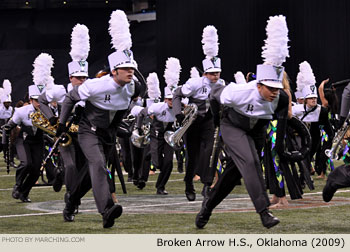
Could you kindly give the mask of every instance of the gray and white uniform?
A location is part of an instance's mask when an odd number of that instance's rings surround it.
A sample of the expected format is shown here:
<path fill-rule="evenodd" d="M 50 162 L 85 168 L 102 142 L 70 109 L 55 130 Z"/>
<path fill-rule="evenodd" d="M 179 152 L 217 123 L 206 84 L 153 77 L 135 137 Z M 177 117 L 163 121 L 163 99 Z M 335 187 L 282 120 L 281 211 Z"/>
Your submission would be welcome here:
<path fill-rule="evenodd" d="M 34 186 L 40 175 L 40 169 L 42 160 L 43 150 L 43 135 L 41 130 L 33 126 L 31 121 L 30 114 L 36 111 L 33 105 L 29 104 L 20 108 L 16 108 L 12 118 L 6 125 L 11 129 L 17 126 L 17 125 L 21 126 L 21 130 L 15 142 L 18 158 L 21 162 L 16 170 L 16 185 L 19 192 L 22 196 L 19 196 L 24 198 L 28 197 L 30 190 Z"/>
<path fill-rule="evenodd" d="M 73 195 L 78 188 L 79 181 L 84 180 L 84 179 L 88 180 L 90 178 L 84 178 L 85 176 L 89 177 L 87 169 L 82 169 L 83 166 L 86 165 L 86 160 L 78 142 L 78 138 L 77 134 L 73 133 L 69 133 L 72 138 L 72 144 L 64 147 L 59 145 L 60 154 L 63 160 L 64 168 L 64 180 L 66 187 L 67 192 Z M 56 116 L 52 110 L 49 106 L 50 102 L 57 102 L 58 104 L 59 112 L 66 95 L 66 91 L 63 85 L 54 85 L 52 89 L 47 89 L 44 93 L 40 95 L 38 101 L 40 104 L 40 110 L 48 120 L 49 119 Z M 89 189 L 91 188 L 91 184 Z"/>
<path fill-rule="evenodd" d="M 129 83 L 122 87 L 114 81 L 112 77 L 87 79 L 83 84 L 78 87 L 74 87 L 67 95 L 64 101 L 61 112 L 60 122 L 65 124 L 75 103 L 82 100 L 86 102 L 85 109 L 79 124 L 78 140 L 85 156 L 88 161 L 94 197 L 99 212 L 102 214 L 114 205 L 110 192 L 107 180 L 109 172 L 106 166 L 106 156 L 108 155 L 110 147 L 115 144 L 116 128 L 121 120 L 130 103 L 131 98 L 135 93 L 137 87 L 134 82 Z M 74 198 L 72 204 L 81 199 Z"/>
<path fill-rule="evenodd" d="M 188 129 L 184 137 L 185 142 L 188 154 L 188 165 L 186 169 L 185 181 L 187 186 L 191 184 L 196 171 L 200 175 L 202 184 L 211 185 L 213 181 L 215 170 L 209 170 L 209 163 L 214 141 L 214 129 L 213 118 L 210 109 L 209 95 L 213 86 L 221 86 L 225 84 L 224 80 L 219 79 L 217 83 L 211 83 L 209 79 L 203 76 L 204 77 L 191 78 L 182 86 L 176 89 L 173 98 L 173 106 L 174 114 L 177 115 L 181 113 L 181 99 L 185 97 L 189 97 L 189 103 L 195 103 L 198 107 L 198 113 L 196 119 Z"/>
<path fill-rule="evenodd" d="M 11 106 L 9 106 L 9 108 L 4 107 L 6 106 L 0 105 L 0 126 L 4 125 L 10 118 L 12 116 L 13 112 L 13 107 Z"/>
<path fill-rule="evenodd" d="M 167 182 L 170 176 L 173 166 L 173 157 L 174 151 L 172 147 L 167 144 L 164 138 L 164 133 L 168 130 L 172 130 L 172 126 L 175 119 L 174 110 L 170 108 L 166 102 L 161 102 L 157 103 L 154 103 L 147 107 L 143 109 L 140 113 L 138 120 L 138 128 L 140 128 L 144 117 L 149 116 L 154 116 L 153 120 L 151 124 L 151 128 L 156 128 L 156 130 L 150 132 L 158 132 L 155 134 L 150 134 L 150 138 L 155 144 L 157 155 L 153 156 L 158 158 L 158 160 L 151 160 L 159 165 L 160 173 L 157 180 L 156 185 L 157 190 L 164 190 Z"/>
<path fill-rule="evenodd" d="M 232 166 L 226 167 L 224 172 L 212 190 L 206 205 L 208 209 L 212 210 L 231 192 L 242 176 L 247 190 L 254 205 L 257 212 L 263 212 L 270 204 L 262 174 L 262 170 L 258 153 L 260 153 L 265 139 L 267 123 L 277 114 L 283 118 L 287 118 L 288 106 L 289 99 L 287 94 L 281 90 L 279 96 L 271 102 L 264 100 L 258 91 L 257 83 L 254 81 L 244 85 L 231 84 L 225 87 L 219 86 L 215 86 L 211 92 L 211 102 L 224 105 L 223 116 L 220 125 L 220 129 L 225 146 L 225 150 L 235 164 Z"/>

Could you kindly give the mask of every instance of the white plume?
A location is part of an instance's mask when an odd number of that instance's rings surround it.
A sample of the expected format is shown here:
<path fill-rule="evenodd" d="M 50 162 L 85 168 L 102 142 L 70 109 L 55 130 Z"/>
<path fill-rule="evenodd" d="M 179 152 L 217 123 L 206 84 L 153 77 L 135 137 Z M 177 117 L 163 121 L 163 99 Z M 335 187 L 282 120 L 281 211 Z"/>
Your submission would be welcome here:
<path fill-rule="evenodd" d="M 12 86 L 11 82 L 7 79 L 6 78 L 3 82 L 3 93 L 4 95 L 8 95 L 11 94 L 12 90 Z"/>
<path fill-rule="evenodd" d="M 131 35 L 129 29 L 129 22 L 128 22 L 126 14 L 121 10 L 116 10 L 112 12 L 111 17 L 109 21 L 109 32 L 112 38 L 112 48 L 123 51 L 123 50 L 130 49 L 132 45 Z"/>
<path fill-rule="evenodd" d="M 146 83 L 147 81 L 148 94 L 149 98 L 154 99 L 161 97 L 161 92 L 159 86 L 159 80 L 157 74 L 153 72 L 152 74 L 151 72 L 147 78 Z"/>
<path fill-rule="evenodd" d="M 214 26 L 210 25 L 207 25 L 203 30 L 202 41 L 203 46 L 202 46 L 204 54 L 206 55 L 206 58 L 210 59 L 213 57 L 217 56 L 218 54 L 219 47 L 217 30 Z"/>
<path fill-rule="evenodd" d="M 35 60 L 33 66 L 34 66 L 34 70 L 32 72 L 33 77 L 33 81 L 35 85 L 45 85 L 49 83 L 51 75 L 51 69 L 53 66 L 53 60 L 52 56 L 46 53 L 41 53 Z"/>
<path fill-rule="evenodd" d="M 46 85 L 46 90 L 49 90 L 54 87 L 55 83 L 54 85 L 54 78 L 51 76 L 49 76 L 48 79 L 48 81 Z"/>
<path fill-rule="evenodd" d="M 236 72 L 234 76 L 235 78 L 236 84 L 245 84 L 247 83 L 245 78 L 242 72 L 241 71 L 237 71 L 239 72 Z"/>
<path fill-rule="evenodd" d="M 310 65 L 307 61 L 305 61 L 299 64 L 299 73 L 298 73 L 296 82 L 297 86 L 297 91 L 299 91 L 301 92 L 304 87 L 308 85 L 312 85 L 316 83 L 316 80 L 312 69 Z"/>
<path fill-rule="evenodd" d="M 285 16 L 280 15 L 276 16 L 270 17 L 267 23 L 266 30 L 267 38 L 265 41 L 265 45 L 261 48 L 263 49 L 262 53 L 262 57 L 265 63 L 277 66 L 281 66 L 284 61 L 285 63 L 286 57 L 289 57 L 288 34 L 288 30 Z"/>
<path fill-rule="evenodd" d="M 199 78 L 200 76 L 200 75 L 196 67 L 192 67 L 190 73 L 190 78 Z"/>
<path fill-rule="evenodd" d="M 181 69 L 180 61 L 176 58 L 170 57 L 166 62 L 166 67 L 164 73 L 165 82 L 169 88 L 173 87 L 177 87 L 178 83 L 180 79 L 180 75 Z"/>
<path fill-rule="evenodd" d="M 73 61 L 85 61 L 87 58 L 89 54 L 90 49 L 89 36 L 89 31 L 87 27 L 85 25 L 77 24 L 73 29 L 71 36 L 71 49 L 70 54 Z"/>

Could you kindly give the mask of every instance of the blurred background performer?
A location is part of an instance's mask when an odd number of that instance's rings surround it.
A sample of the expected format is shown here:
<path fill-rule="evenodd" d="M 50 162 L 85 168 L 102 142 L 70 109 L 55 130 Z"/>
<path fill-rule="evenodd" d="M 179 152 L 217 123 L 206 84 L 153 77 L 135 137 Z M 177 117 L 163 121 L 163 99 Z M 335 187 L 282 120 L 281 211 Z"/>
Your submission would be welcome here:
<path fill-rule="evenodd" d="M 54 80 L 51 76 L 51 69 L 53 66 L 53 59 L 50 54 L 42 53 L 34 60 L 33 80 L 34 85 L 29 86 L 29 92 L 30 104 L 16 109 L 12 118 L 5 126 L 6 130 L 10 130 L 18 125 L 21 125 L 21 131 L 16 142 L 16 147 L 17 153 L 20 163 L 16 171 L 16 182 L 12 194 L 12 198 L 19 199 L 23 202 L 32 202 L 28 196 L 32 188 L 40 176 L 40 169 L 43 156 L 43 132 L 32 125 L 32 121 L 30 117 L 31 113 L 39 110 L 40 105 L 38 101 L 38 96 L 45 91 L 47 85 L 51 84 Z"/>
<path fill-rule="evenodd" d="M 91 178 L 93 193 L 98 211 L 103 216 L 103 228 L 111 228 L 114 224 L 114 220 L 122 214 L 122 206 L 114 203 L 110 193 L 108 179 L 110 173 L 106 165 L 110 148 L 116 144 L 116 130 L 126 111 L 133 96 L 138 96 L 139 86 L 135 85 L 133 78 L 135 66 L 131 49 L 132 44 L 128 21 L 124 12 L 120 10 L 116 10 L 111 15 L 109 31 L 112 37 L 112 44 L 116 51 L 108 56 L 109 63 L 111 71 L 111 76 L 102 77 L 88 80 L 68 93 L 62 107 L 59 126 L 56 135 L 60 135 L 68 130 L 65 125 L 75 103 L 81 100 L 86 100 L 85 109 L 79 124 L 79 130 L 78 139 L 81 147 L 88 161 L 89 171 Z M 75 202 L 70 202 L 74 205 Z M 80 199 L 73 199 L 76 201 Z"/>
<path fill-rule="evenodd" d="M 12 106 L 11 107 L 12 100 L 11 95 L 12 89 L 12 85 L 10 81 L 6 79 L 3 82 L 3 88 L 0 88 L 0 127 L 7 123 L 8 121 L 12 116 L 14 112 L 14 110 Z M 17 165 L 15 165 L 14 160 L 14 152 L 12 149 L 10 153 L 9 154 L 11 155 L 8 155 L 9 147 L 5 144 L 3 146 L 2 141 L 0 141 L 0 151 L 2 150 L 4 154 L 4 159 L 6 164 L 7 162 L 7 157 L 9 156 L 10 160 L 9 163 L 13 168 L 17 168 Z M 10 148 L 13 149 L 14 146 L 14 142 L 12 141 L 9 143 L 11 144 Z"/>
<path fill-rule="evenodd" d="M 209 191 L 214 177 L 215 169 L 209 170 L 209 163 L 214 141 L 214 129 L 213 118 L 210 110 L 209 95 L 212 88 L 216 85 L 221 85 L 225 82 L 220 78 L 221 66 L 221 60 L 218 56 L 218 37 L 216 28 L 213 26 L 206 26 L 203 31 L 203 50 L 206 57 L 203 61 L 204 76 L 196 78 L 190 78 L 184 85 L 177 88 L 174 94 L 173 106 L 177 122 L 181 124 L 185 116 L 181 111 L 181 99 L 185 97 L 189 97 L 189 103 L 195 103 L 198 107 L 198 112 L 197 117 L 188 129 L 184 137 L 188 155 L 188 163 L 184 180 L 185 182 L 185 195 L 189 201 L 194 201 L 196 197 L 193 181 L 194 174 L 197 169 L 203 186 L 202 194 L 205 198 Z"/>
<path fill-rule="evenodd" d="M 283 90 L 282 80 L 284 68 L 282 64 L 289 55 L 288 48 L 288 30 L 284 16 L 274 16 L 269 19 L 266 29 L 267 35 L 263 49 L 262 55 L 265 63 L 257 66 L 257 80 L 243 85 L 238 85 L 234 83 L 227 86 L 215 86 L 211 92 L 211 101 L 225 105 L 223 114 L 223 118 L 220 123 L 220 128 L 226 151 L 235 165 L 227 166 L 222 175 L 209 194 L 209 197 L 203 201 L 202 207 L 196 218 L 195 223 L 198 228 L 203 228 L 209 220 L 213 209 L 231 192 L 241 177 L 243 177 L 246 188 L 256 210 L 259 214 L 264 227 L 270 228 L 278 224 L 279 220 L 270 213 L 268 209 L 270 202 L 266 191 L 265 182 L 263 177 L 261 163 L 259 158 L 266 134 L 266 126 L 270 120 L 277 115 L 281 118 L 287 118 L 288 112 L 289 97 Z"/>
<path fill-rule="evenodd" d="M 302 91 L 304 99 L 304 104 L 293 105 L 292 109 L 293 115 L 297 117 L 302 121 L 309 125 L 309 128 L 312 140 L 312 144 L 310 153 L 307 164 L 312 172 L 311 163 L 314 155 L 316 154 L 315 161 L 315 170 L 320 176 L 320 178 L 324 178 L 327 168 L 327 164 L 328 158 L 325 153 L 325 149 L 331 149 L 334 133 L 328 117 L 328 109 L 318 104 L 317 103 L 317 93 L 316 80 L 309 62 L 303 61 L 299 66 L 300 70 L 297 76 L 297 85 Z M 326 133 L 327 137 L 324 137 Z"/>

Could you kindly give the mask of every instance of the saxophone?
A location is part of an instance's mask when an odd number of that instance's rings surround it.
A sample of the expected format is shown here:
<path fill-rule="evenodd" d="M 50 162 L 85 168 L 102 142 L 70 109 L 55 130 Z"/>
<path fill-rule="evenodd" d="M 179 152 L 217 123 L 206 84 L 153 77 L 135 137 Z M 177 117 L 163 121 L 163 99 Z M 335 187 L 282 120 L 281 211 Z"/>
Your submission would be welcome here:
<path fill-rule="evenodd" d="M 34 126 L 42 130 L 52 136 L 55 136 L 58 126 L 59 122 L 57 121 L 56 125 L 52 126 L 42 113 L 41 111 L 35 111 L 37 112 L 32 112 L 30 115 L 30 117 L 32 121 L 33 126 Z M 74 133 L 78 132 L 78 125 L 72 124 L 70 128 L 69 127 L 69 132 Z M 60 143 L 61 146 L 63 147 L 67 146 L 71 144 L 72 140 L 71 136 L 68 134 L 67 133 L 68 141 L 64 143 Z"/>
<path fill-rule="evenodd" d="M 182 149 L 184 144 L 182 138 L 185 133 L 190 126 L 196 118 L 197 116 L 198 108 L 196 104 L 192 103 L 190 103 L 185 107 L 183 112 L 185 116 L 181 126 L 176 122 L 174 124 L 174 131 L 166 131 L 164 134 L 164 138 L 165 140 L 173 149 L 178 150 Z"/>

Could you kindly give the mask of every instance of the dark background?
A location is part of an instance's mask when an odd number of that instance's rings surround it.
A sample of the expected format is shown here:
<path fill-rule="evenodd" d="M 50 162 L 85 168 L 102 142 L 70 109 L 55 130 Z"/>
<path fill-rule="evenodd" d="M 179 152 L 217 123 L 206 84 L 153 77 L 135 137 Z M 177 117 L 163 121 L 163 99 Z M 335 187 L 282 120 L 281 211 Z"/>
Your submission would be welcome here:
<path fill-rule="evenodd" d="M 0 84 L 5 77 L 10 80 L 13 86 L 12 99 L 16 101 L 22 98 L 27 91 L 27 86 L 32 85 L 32 62 L 42 51 L 51 54 L 55 61 L 53 76 L 57 84 L 65 84 L 69 83 L 67 65 L 71 60 L 69 53 L 71 31 L 76 23 L 85 24 L 89 29 L 91 48 L 88 59 L 90 77 L 107 65 L 107 56 L 112 52 L 108 30 L 108 22 L 112 11 L 119 8 L 130 14 L 141 12 L 135 8 L 137 2 L 147 2 L 149 7 L 141 11 L 150 12 L 156 10 L 157 19 L 153 21 L 137 22 L 132 20 L 131 27 L 133 45 L 132 49 L 140 70 L 146 78 L 150 72 L 157 71 L 163 87 L 164 83 L 163 77 L 165 62 L 168 57 L 178 57 L 182 67 L 181 84 L 189 78 L 191 66 L 202 68 L 201 62 L 204 58 L 201 42 L 203 28 L 207 25 L 214 25 L 218 31 L 220 47 L 219 54 L 222 60 L 222 78 L 232 82 L 235 71 L 241 71 L 245 74 L 250 71 L 255 72 L 256 65 L 262 63 L 261 48 L 264 44 L 266 23 L 269 16 L 282 14 L 286 16 L 289 33 L 290 56 L 284 65 L 291 79 L 293 91 L 295 87 L 295 81 L 301 61 L 307 60 L 312 66 L 318 86 L 323 79 L 329 78 L 334 82 L 350 78 L 348 71 L 349 64 L 350 26 L 350 1 L 346 0 L 198 0 L 161 0 L 155 1 L 110 0 L 107 5 L 104 0 L 66 0 L 66 4 L 57 0 L 42 0 L 30 1 L 30 7 L 20 0 L 0 0 Z M 341 88 L 337 93 L 341 95 Z"/>

